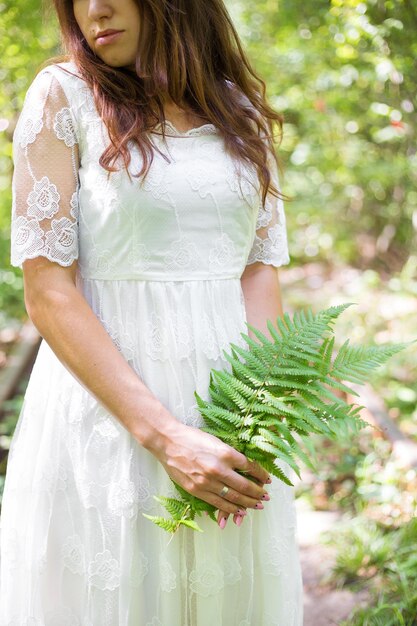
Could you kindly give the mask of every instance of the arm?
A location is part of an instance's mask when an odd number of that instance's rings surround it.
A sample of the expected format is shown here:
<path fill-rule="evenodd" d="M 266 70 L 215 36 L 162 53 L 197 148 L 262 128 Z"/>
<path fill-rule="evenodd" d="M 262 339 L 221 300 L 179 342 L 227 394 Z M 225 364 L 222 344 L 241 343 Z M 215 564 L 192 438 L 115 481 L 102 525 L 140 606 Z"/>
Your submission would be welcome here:
<path fill-rule="evenodd" d="M 262 482 L 266 482 L 268 475 L 264 470 L 230 447 L 208 434 L 180 423 L 149 390 L 119 351 L 76 285 L 78 250 L 77 194 L 79 158 L 75 119 L 60 85 L 56 78 L 47 73 L 38 76 L 32 86 L 15 131 L 13 149 L 14 158 L 11 263 L 22 268 L 27 312 L 35 326 L 65 367 L 114 417 L 118 419 L 139 443 L 150 451 L 163 465 L 170 477 L 188 491 L 217 507 L 222 506 L 234 514 L 240 507 L 255 506 L 265 490 L 236 472 L 235 468 L 249 471 Z M 224 483 L 231 487 L 227 500 L 218 496 Z"/>
<path fill-rule="evenodd" d="M 247 322 L 268 336 L 269 332 L 265 321 L 269 319 L 275 323 L 278 316 L 283 316 L 283 309 L 279 277 L 278 268 L 271 265 L 266 265 L 260 262 L 256 262 L 250 265 L 247 265 L 241 277 L 241 282 L 245 303 Z M 248 336 L 255 338 L 251 330 Z"/>

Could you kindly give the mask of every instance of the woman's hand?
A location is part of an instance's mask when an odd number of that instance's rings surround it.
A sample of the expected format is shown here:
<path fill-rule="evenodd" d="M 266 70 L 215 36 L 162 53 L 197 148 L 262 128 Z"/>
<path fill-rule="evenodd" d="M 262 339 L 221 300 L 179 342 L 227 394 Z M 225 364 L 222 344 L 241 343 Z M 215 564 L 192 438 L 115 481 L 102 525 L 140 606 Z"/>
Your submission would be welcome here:
<path fill-rule="evenodd" d="M 262 500 L 270 499 L 262 485 L 270 481 L 269 474 L 257 463 L 249 460 L 243 455 L 214 436 L 192 427 L 177 422 L 175 430 L 165 440 L 163 446 L 153 453 L 162 464 L 170 477 L 186 491 L 219 509 L 218 525 L 223 529 L 226 522 L 221 519 L 233 514 L 236 523 L 241 524 L 238 520 L 244 516 L 247 508 L 263 509 Z M 257 482 L 244 477 L 235 470 L 243 471 L 253 477 Z M 220 494 L 224 486 L 230 488 L 224 498 Z"/>

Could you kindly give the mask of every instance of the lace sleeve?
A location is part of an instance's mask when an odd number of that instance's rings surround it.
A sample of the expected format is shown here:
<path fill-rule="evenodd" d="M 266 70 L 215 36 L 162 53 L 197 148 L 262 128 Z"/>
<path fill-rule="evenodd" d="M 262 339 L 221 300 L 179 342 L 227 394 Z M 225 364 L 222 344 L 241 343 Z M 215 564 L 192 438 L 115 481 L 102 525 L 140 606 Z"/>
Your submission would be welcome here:
<path fill-rule="evenodd" d="M 21 268 L 24 260 L 42 256 L 63 266 L 70 266 L 78 256 L 78 174 L 79 162 L 78 141 L 74 116 L 64 91 L 55 76 L 47 68 L 36 76 L 27 93 L 13 136 L 13 157 L 14 169 L 12 181 L 11 260 L 11 264 Z"/>
<path fill-rule="evenodd" d="M 282 200 L 277 198 L 268 192 L 265 204 L 265 210 L 260 203 L 257 217 L 255 237 L 246 264 L 248 265 L 257 261 L 277 267 L 290 263 L 287 238 L 286 223 L 284 206 Z M 275 187 L 280 190 L 277 165 L 271 154 L 269 160 L 269 164 L 272 180 Z"/>

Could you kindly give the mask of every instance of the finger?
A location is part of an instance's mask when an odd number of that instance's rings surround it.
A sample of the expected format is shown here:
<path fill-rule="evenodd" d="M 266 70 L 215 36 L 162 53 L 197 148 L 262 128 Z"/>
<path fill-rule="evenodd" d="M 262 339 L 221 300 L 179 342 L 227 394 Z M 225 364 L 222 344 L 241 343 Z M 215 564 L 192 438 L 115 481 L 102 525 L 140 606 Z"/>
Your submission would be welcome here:
<path fill-rule="evenodd" d="M 223 496 L 220 496 L 226 501 L 231 502 L 241 507 L 248 508 L 263 508 L 256 505 L 261 502 L 262 497 L 264 490 L 254 486 L 257 490 L 260 489 L 259 493 L 261 494 L 261 498 L 257 496 L 253 498 L 248 496 L 241 492 L 241 490 L 238 491 L 229 486 L 227 493 Z M 219 494 L 221 490 L 225 483 L 219 483 L 219 486 L 216 486 L 213 491 L 214 494 Z M 245 482 L 249 482 L 251 481 L 246 481 L 244 478 Z"/>
<path fill-rule="evenodd" d="M 250 460 L 244 455 L 240 453 L 233 449 L 233 454 L 230 455 L 233 462 L 233 467 L 240 470 L 244 473 L 249 474 L 259 480 L 263 484 L 272 482 L 271 481 L 269 473 L 256 462 Z"/>
<path fill-rule="evenodd" d="M 229 517 L 229 513 L 219 510 L 217 517 L 217 521 L 220 528 L 223 529 L 224 529 L 227 523 L 227 521 Z"/>
<path fill-rule="evenodd" d="M 230 470 L 222 476 L 222 482 L 217 483 L 216 492 L 220 494 L 223 485 L 225 485 L 247 498 L 255 499 L 256 501 L 263 500 L 267 500 L 268 493 L 263 487 L 249 479 L 242 476 L 236 472 Z M 250 504 L 239 500 L 240 503 L 245 506 L 250 506 Z"/>
<path fill-rule="evenodd" d="M 213 505 L 217 509 L 224 512 L 226 514 L 230 514 L 241 513 L 243 509 L 237 505 L 234 504 L 216 495 L 213 492 L 203 491 L 196 494 L 196 498 L 197 497 Z"/>
<path fill-rule="evenodd" d="M 245 469 L 245 473 L 249 474 L 258 480 L 263 484 L 270 483 L 271 481 L 269 473 L 263 468 L 255 461 L 250 461 L 252 460 L 247 459 L 247 466 Z"/>
<path fill-rule="evenodd" d="M 237 514 L 233 516 L 233 520 L 236 525 L 239 526 L 241 525 L 245 517 Z"/>

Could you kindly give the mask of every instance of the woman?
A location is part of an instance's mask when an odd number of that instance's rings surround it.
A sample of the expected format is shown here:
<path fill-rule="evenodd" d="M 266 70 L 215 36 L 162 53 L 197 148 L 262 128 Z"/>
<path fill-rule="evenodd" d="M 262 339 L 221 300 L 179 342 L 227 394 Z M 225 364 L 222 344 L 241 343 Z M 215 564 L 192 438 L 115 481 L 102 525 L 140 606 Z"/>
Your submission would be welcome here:
<path fill-rule="evenodd" d="M 203 423 L 196 408 L 194 391 L 207 398 L 210 369 L 228 367 L 222 351 L 232 342 L 241 342 L 248 322 L 266 331 L 266 320 L 283 314 L 276 267 L 289 262 L 282 200 L 278 195 L 277 165 L 268 136 L 272 120 L 282 121 L 256 89 L 256 80 L 221 0 L 141 0 L 54 0 L 69 58 L 63 62 L 50 63 L 33 80 L 15 131 L 11 261 L 23 270 L 26 308 L 42 339 L 11 448 L 1 514 L 1 626 L 302 626 L 302 584 L 297 548 L 293 491 L 243 455 L 198 428 Z M 171 538 L 141 514 L 162 514 L 153 496 L 175 494 L 172 480 L 219 509 L 218 526 L 208 518 L 198 519 L 204 534 L 183 528 Z"/>

